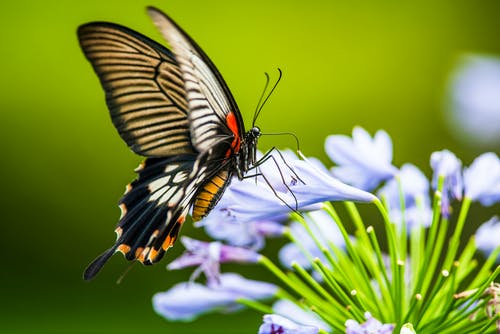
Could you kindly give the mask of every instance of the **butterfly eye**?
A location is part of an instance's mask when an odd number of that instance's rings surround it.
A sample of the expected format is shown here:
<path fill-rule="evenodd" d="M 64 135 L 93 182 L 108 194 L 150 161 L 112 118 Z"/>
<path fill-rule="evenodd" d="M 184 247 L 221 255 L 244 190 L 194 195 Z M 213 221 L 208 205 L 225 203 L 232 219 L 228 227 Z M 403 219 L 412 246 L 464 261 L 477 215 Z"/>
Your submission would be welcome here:
<path fill-rule="evenodd" d="M 256 138 L 260 137 L 261 133 L 261 131 L 259 127 L 254 126 L 251 130 L 252 135 Z"/>

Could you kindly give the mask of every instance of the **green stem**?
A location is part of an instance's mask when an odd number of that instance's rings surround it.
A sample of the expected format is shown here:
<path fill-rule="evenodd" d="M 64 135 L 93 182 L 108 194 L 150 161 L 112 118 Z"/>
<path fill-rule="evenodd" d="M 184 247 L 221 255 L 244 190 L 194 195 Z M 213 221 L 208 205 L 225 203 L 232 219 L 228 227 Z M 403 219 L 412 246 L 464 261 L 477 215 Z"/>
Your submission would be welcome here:
<path fill-rule="evenodd" d="M 468 211 L 470 207 L 471 203 L 471 199 L 465 197 L 463 201 L 457 222 L 456 228 L 452 237 L 449 244 L 449 248 L 444 263 L 443 268 L 450 268 L 453 261 L 454 261 L 459 245 L 461 236 L 466 219 Z"/>

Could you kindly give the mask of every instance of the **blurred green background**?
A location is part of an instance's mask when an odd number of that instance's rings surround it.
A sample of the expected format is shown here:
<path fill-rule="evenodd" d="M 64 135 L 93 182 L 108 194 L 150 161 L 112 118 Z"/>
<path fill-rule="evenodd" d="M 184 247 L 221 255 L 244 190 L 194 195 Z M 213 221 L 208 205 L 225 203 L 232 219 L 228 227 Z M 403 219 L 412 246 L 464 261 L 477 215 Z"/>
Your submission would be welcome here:
<path fill-rule="evenodd" d="M 1 1 L 0 108 L 2 154 L 0 170 L 2 176 L 1 197 L 2 254 L 0 332 L 9 333 L 256 333 L 261 316 L 249 311 L 229 316 L 207 316 L 194 323 L 169 323 L 153 313 L 151 295 L 189 276 L 190 272 L 170 273 L 165 270 L 167 260 L 154 267 L 134 268 L 119 285 L 115 283 L 128 264 L 116 255 L 94 282 L 83 282 L 81 275 L 87 263 L 114 242 L 113 229 L 120 213 L 116 204 L 140 159 L 129 151 L 111 124 L 98 80 L 79 48 L 76 37 L 77 26 L 90 21 L 105 20 L 123 24 L 161 41 L 145 12 L 145 6 L 154 5 L 169 13 L 207 52 L 225 77 L 248 123 L 264 83 L 264 70 L 275 76 L 277 66 L 284 71 L 284 79 L 257 123 L 266 132 L 292 131 L 300 138 L 302 151 L 328 162 L 322 148 L 325 137 L 333 133 L 350 133 L 354 125 L 365 126 L 371 133 L 380 128 L 387 130 L 394 140 L 396 166 L 410 160 L 430 175 L 428 160 L 431 152 L 447 147 L 469 164 L 475 156 L 487 149 L 498 151 L 498 146 L 476 147 L 447 133 L 443 112 L 445 85 L 457 56 L 463 52 L 480 52 L 500 54 L 500 1 L 262 1 L 146 1 L 142 0 L 36 1 Z M 294 143 L 287 137 L 263 137 L 260 148 L 289 147 Z M 480 213 L 475 208 L 476 225 L 488 218 L 493 209 Z M 250 267 L 245 270 L 256 278 L 263 274 Z M 182 233 L 193 234 L 191 225 L 187 223 Z M 171 259 L 182 250 L 177 246 L 167 258 Z"/>

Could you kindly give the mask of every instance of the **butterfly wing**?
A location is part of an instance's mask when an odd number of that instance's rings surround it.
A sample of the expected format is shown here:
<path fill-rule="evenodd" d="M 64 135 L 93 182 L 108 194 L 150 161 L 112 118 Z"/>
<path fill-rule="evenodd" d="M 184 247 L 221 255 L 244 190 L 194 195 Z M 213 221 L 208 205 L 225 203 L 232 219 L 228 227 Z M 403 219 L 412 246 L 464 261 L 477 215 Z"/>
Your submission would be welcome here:
<path fill-rule="evenodd" d="M 113 122 L 121 136 L 136 153 L 149 157 L 138 171 L 139 178 L 129 185 L 126 193 L 120 202 L 122 216 L 116 229 L 117 242 L 88 266 L 84 275 L 85 280 L 93 278 L 112 255 L 118 251 L 123 253 L 128 260 L 137 260 L 147 265 L 159 261 L 165 252 L 174 242 L 191 204 L 195 203 L 194 216 L 198 219 L 206 215 L 218 200 L 229 183 L 233 170 L 231 159 L 239 150 L 244 129 L 242 120 L 237 107 L 219 72 L 199 47 L 172 21 L 159 11 L 150 9 L 150 14 L 164 33 L 174 49 L 175 57 L 165 48 L 144 36 L 125 27 L 109 23 L 91 23 L 80 27 L 78 32 L 82 48 L 97 73 L 106 92 L 106 99 Z"/>
<path fill-rule="evenodd" d="M 123 26 L 104 22 L 94 22 L 79 27 L 78 32 L 81 47 L 99 77 L 105 91 L 107 104 L 114 124 L 120 135 L 133 151 L 141 155 L 149 157 L 169 156 L 179 154 L 193 154 L 194 150 L 191 144 L 188 115 L 188 105 L 181 70 L 175 58 L 168 49 L 140 34 Z"/>
<path fill-rule="evenodd" d="M 176 157 L 166 158 L 147 158 L 136 170 L 139 174 L 138 178 L 126 187 L 126 192 L 119 204 L 122 214 L 116 229 L 117 239 L 114 245 L 89 265 L 84 274 L 84 278 L 88 280 L 94 277 L 110 257 L 118 251 L 124 254 L 127 260 L 136 260 L 147 265 L 152 264 L 160 260 L 164 254 L 174 243 L 187 214 L 192 200 L 197 190 L 207 180 L 207 168 L 201 164 L 191 155 L 181 155 Z"/>
<path fill-rule="evenodd" d="M 188 118 L 193 146 L 199 151 L 205 151 L 217 144 L 219 148 L 214 152 L 223 156 L 238 151 L 245 131 L 241 115 L 234 99 L 219 71 L 208 57 L 194 41 L 171 19 L 165 14 L 156 8 L 148 7 L 148 13 L 163 36 L 171 46 L 180 68 L 184 79 L 189 110 Z"/>

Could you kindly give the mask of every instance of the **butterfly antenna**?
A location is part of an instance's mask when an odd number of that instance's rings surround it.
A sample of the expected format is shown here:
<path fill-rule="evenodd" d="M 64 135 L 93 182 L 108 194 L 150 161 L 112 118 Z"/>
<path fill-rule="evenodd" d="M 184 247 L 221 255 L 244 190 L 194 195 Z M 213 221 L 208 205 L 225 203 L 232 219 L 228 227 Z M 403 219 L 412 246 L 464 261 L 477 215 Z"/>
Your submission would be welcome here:
<path fill-rule="evenodd" d="M 275 133 L 261 133 L 261 136 L 281 135 L 286 135 L 291 136 L 295 139 L 296 145 L 296 151 L 299 152 L 300 152 L 300 146 L 298 136 L 291 132 L 277 132 Z"/>
<path fill-rule="evenodd" d="M 262 98 L 264 95 L 264 93 L 267 89 L 269 81 L 269 75 L 265 72 L 266 78 L 266 85 L 260 100 L 253 119 L 252 126 L 253 128 L 255 125 L 255 123 L 261 111 L 268 100 L 273 93 L 276 88 L 282 77 L 282 72 L 280 68 L 278 68 L 279 76 L 272 88 L 265 98 L 261 104 Z"/>
<path fill-rule="evenodd" d="M 264 72 L 264 74 L 266 78 L 266 80 L 264 88 L 261 94 L 257 104 L 256 107 L 254 114 L 252 125 L 252 127 L 254 126 L 260 109 L 260 106 L 264 97 L 266 91 L 269 85 L 270 79 L 269 74 L 266 72 Z"/>

